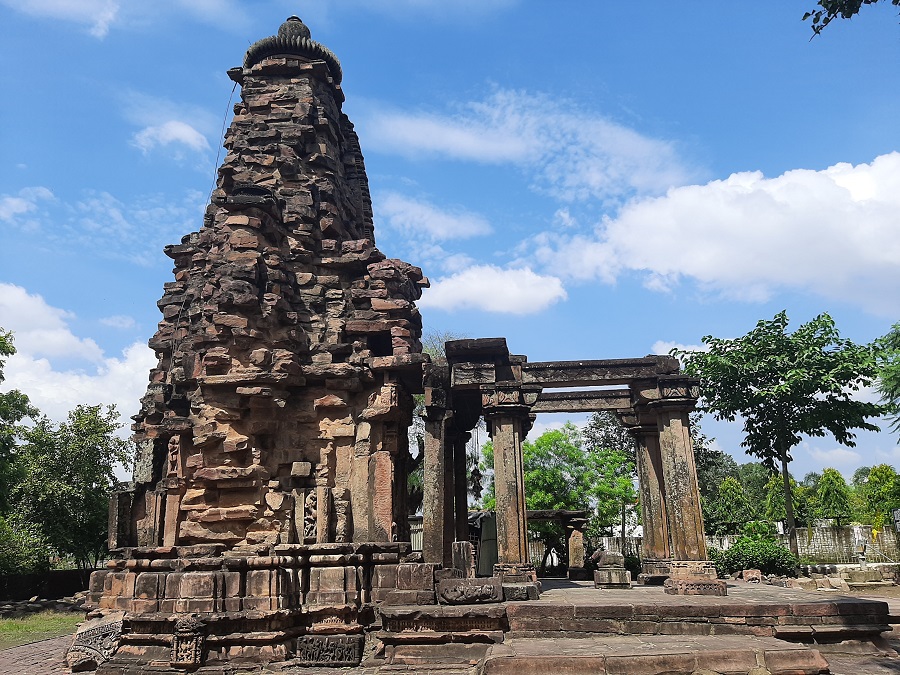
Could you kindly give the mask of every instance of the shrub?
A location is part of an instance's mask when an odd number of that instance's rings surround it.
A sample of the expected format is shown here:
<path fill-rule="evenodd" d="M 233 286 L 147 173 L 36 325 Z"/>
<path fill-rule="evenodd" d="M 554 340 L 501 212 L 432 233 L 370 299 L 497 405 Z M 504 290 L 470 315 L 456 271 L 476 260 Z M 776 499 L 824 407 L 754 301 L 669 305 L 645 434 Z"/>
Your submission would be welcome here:
<path fill-rule="evenodd" d="M 748 537 L 744 536 L 737 539 L 733 545 L 725 551 L 711 550 L 710 556 L 716 567 L 719 574 L 723 576 L 746 569 L 759 569 L 765 574 L 771 574 L 795 576 L 799 561 L 788 549 L 773 541 L 765 539 Z"/>

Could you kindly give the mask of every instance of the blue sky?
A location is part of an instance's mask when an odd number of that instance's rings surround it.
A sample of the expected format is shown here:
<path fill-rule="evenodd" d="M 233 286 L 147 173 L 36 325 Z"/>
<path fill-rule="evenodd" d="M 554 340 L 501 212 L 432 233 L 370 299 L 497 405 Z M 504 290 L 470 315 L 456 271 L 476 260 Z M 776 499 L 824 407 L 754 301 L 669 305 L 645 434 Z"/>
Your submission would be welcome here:
<path fill-rule="evenodd" d="M 836 22 L 811 42 L 809 25 L 799 20 L 813 0 L 770 0 L 749 4 L 704 0 L 676 6 L 669 2 L 613 3 L 579 0 L 551 5 L 530 0 L 353 0 L 306 2 L 211 0 L 28 0 L 0 0 L 0 84 L 6 100 L 0 112 L 0 326 L 15 331 L 19 353 L 7 362 L 5 388 L 18 387 L 57 420 L 78 403 L 116 403 L 125 417 L 135 414 L 153 358 L 145 345 L 160 318 L 155 303 L 172 272 L 162 247 L 199 228 L 220 155 L 222 127 L 233 86 L 224 71 L 239 64 L 249 43 L 274 33 L 287 16 L 296 12 L 343 63 L 346 111 L 359 130 L 373 195 L 378 246 L 386 253 L 420 265 L 433 283 L 420 304 L 428 329 L 473 337 L 505 335 L 512 351 L 540 360 L 638 356 L 700 342 L 702 335 L 739 336 L 784 308 L 796 326 L 827 310 L 847 338 L 869 342 L 900 318 L 900 33 L 895 7 L 875 5 L 851 21 Z M 810 440 L 795 450 L 794 474 L 833 465 L 848 476 L 859 464 L 900 463 L 896 434 L 861 434 L 858 448 L 845 450 L 830 438 Z M 734 425 L 710 424 L 703 428 L 741 462 L 740 432 Z M 537 431 L 560 420 L 540 419 Z"/>

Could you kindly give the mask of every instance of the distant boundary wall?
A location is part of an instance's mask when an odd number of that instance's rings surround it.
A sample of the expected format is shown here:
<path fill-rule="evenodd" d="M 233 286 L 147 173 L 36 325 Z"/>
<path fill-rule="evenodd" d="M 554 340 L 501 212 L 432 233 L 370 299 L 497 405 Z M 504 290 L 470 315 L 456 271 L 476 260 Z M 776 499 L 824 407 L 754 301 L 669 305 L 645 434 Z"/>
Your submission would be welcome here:
<path fill-rule="evenodd" d="M 801 559 L 824 564 L 858 564 L 856 548 L 858 542 L 866 542 L 866 558 L 870 562 L 900 563 L 900 547 L 896 530 L 887 527 L 877 531 L 877 536 L 873 539 L 873 527 L 855 525 L 842 527 L 832 526 L 822 526 L 810 528 L 797 528 L 798 547 Z M 740 535 L 706 536 L 708 547 L 724 550 L 729 548 Z M 621 537 L 602 537 L 599 543 L 604 550 L 621 550 Z M 641 537 L 626 537 L 626 552 L 641 554 Z M 776 536 L 781 544 L 788 548 L 788 538 L 786 534 L 780 534 Z"/>
<path fill-rule="evenodd" d="M 45 573 L 37 574 L 11 575 L 0 575 L 0 601 L 10 600 L 15 601 L 27 600 L 35 596 L 47 599 L 56 599 L 71 596 L 80 591 L 87 589 L 90 573 L 95 570 L 68 569 L 70 570 L 51 570 Z"/>

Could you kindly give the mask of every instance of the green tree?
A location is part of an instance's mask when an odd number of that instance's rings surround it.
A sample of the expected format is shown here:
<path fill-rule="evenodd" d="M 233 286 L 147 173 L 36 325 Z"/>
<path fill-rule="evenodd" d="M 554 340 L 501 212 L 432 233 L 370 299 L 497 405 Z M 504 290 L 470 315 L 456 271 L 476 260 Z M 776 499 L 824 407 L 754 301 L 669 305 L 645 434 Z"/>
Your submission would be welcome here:
<path fill-rule="evenodd" d="M 609 471 L 623 486 L 627 484 L 633 486 L 637 480 L 636 465 L 636 442 L 614 413 L 607 411 L 600 411 L 593 414 L 582 431 L 585 446 L 588 451 L 598 455 L 598 459 L 605 465 L 610 467 Z M 635 492 L 633 488 L 618 491 L 620 499 L 617 509 L 620 519 L 620 529 L 623 548 L 625 544 L 625 532 L 627 521 L 631 515 L 637 523 L 638 518 Z M 616 464 L 620 456 L 626 460 Z"/>
<path fill-rule="evenodd" d="M 39 573 L 47 571 L 50 566 L 51 549 L 42 535 L 34 525 L 12 518 L 8 521 L 0 515 L 0 574 L 18 574 Z"/>
<path fill-rule="evenodd" d="M 781 478 L 777 473 L 772 473 L 767 485 L 763 504 L 764 508 L 762 515 L 764 519 L 769 521 L 787 523 L 787 512 L 785 504 L 785 495 Z M 797 525 L 809 525 L 812 519 L 809 510 L 809 505 L 807 501 L 807 491 L 792 478 L 790 478 L 791 500 Z"/>
<path fill-rule="evenodd" d="M 523 462 L 526 502 L 529 510 L 587 510 L 593 514 L 588 529 L 593 532 L 613 527 L 618 519 L 622 502 L 634 504 L 636 494 L 631 476 L 633 466 L 624 451 L 612 448 L 588 449 L 578 428 L 568 422 L 560 429 L 548 430 L 536 439 L 523 442 Z M 564 553 L 563 533 L 551 525 L 534 523 L 528 527 L 541 537 L 548 552 L 552 548 Z M 490 483 L 484 500 L 486 508 L 495 508 L 494 486 Z M 485 462 L 492 466 L 494 448 L 487 442 L 482 451 Z"/>
<path fill-rule="evenodd" d="M 714 500 L 709 505 L 707 521 L 707 527 L 719 534 L 733 534 L 738 532 L 739 527 L 752 519 L 752 509 L 741 484 L 734 476 L 727 476 L 721 483 Z"/>
<path fill-rule="evenodd" d="M 734 421 L 739 414 L 744 420 L 744 447 L 748 453 L 759 458 L 772 470 L 780 464 L 785 501 L 786 521 L 793 554 L 797 554 L 795 512 L 790 497 L 790 478 L 788 470 L 792 449 L 804 436 L 823 436 L 829 431 L 840 444 L 855 446 L 853 429 L 879 430 L 867 419 L 884 413 L 884 406 L 853 399 L 855 392 L 872 383 L 877 372 L 877 358 L 881 349 L 876 345 L 859 345 L 840 337 L 832 318 L 824 313 L 789 334 L 787 313 L 782 311 L 770 321 L 762 320 L 745 336 L 733 340 L 704 336 L 708 351 L 673 351 L 685 362 L 685 372 L 701 378 L 702 410 L 721 420 Z"/>
<path fill-rule="evenodd" d="M 737 478 L 739 474 L 738 464 L 731 455 L 714 448 L 695 448 L 695 462 L 697 470 L 698 485 L 701 498 L 706 503 L 711 503 L 716 500 L 723 482 L 729 478 Z"/>
<path fill-rule="evenodd" d="M 891 420 L 891 426 L 896 431 L 900 431 L 900 323 L 896 323 L 892 328 L 880 341 L 881 350 L 878 371 L 878 388 L 882 396 L 883 401 L 887 407 L 887 413 Z"/>
<path fill-rule="evenodd" d="M 862 521 L 879 529 L 892 521 L 891 512 L 894 508 L 900 507 L 900 489 L 900 477 L 892 466 L 885 464 L 873 466 L 868 472 L 865 481 L 859 486 L 858 491 L 863 507 Z"/>
<path fill-rule="evenodd" d="M 848 521 L 851 515 L 851 497 L 850 490 L 843 476 L 836 470 L 832 468 L 825 468 L 818 485 L 816 511 L 820 517 L 834 520 L 836 525 L 840 526 Z"/>
<path fill-rule="evenodd" d="M 16 447 L 24 428 L 19 424 L 23 419 L 37 415 L 37 410 L 31 406 L 27 396 L 16 389 L 5 393 L 0 393 L 0 515 L 8 514 L 10 508 L 9 489 L 20 480 L 21 469 L 16 456 Z M 3 369 L 7 358 L 15 353 L 12 333 L 0 329 L 0 385 L 4 380 Z"/>
<path fill-rule="evenodd" d="M 761 520 L 765 518 L 765 506 L 767 491 L 767 486 L 772 475 L 772 471 L 759 462 L 747 462 L 738 466 L 738 473 L 737 477 L 743 487 L 751 506 L 751 515 L 753 520 Z"/>
<path fill-rule="evenodd" d="M 811 20 L 811 25 L 814 35 L 818 35 L 822 30 L 836 18 L 849 19 L 858 14 L 863 5 L 869 5 L 876 4 L 880 0 L 818 0 L 816 4 L 817 9 L 806 12 L 803 16 L 803 20 Z M 894 6 L 900 5 L 900 0 L 889 0 Z"/>
<path fill-rule="evenodd" d="M 20 449 L 23 474 L 21 481 L 13 487 L 12 496 L 18 519 L 33 526 L 44 540 L 60 554 L 72 556 L 80 567 L 93 567 L 105 552 L 109 496 L 117 482 L 114 472 L 116 462 L 130 466 L 133 456 L 131 444 L 114 435 L 120 425 L 114 405 L 103 411 L 100 406 L 79 405 L 68 416 L 67 421 L 56 426 L 44 417 L 24 433 L 24 442 Z"/>

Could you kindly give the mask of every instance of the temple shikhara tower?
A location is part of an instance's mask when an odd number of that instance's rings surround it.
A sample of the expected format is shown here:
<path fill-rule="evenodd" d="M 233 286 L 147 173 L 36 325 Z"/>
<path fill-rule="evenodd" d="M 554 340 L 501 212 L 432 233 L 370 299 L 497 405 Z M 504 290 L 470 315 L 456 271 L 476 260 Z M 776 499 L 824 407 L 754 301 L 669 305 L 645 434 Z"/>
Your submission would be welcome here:
<path fill-rule="evenodd" d="M 740 635 L 805 640 L 826 625 L 832 637 L 878 635 L 887 609 L 853 619 L 846 607 L 827 611 L 797 604 L 771 621 L 751 623 L 745 605 L 715 605 L 716 624 L 688 601 L 659 609 L 668 595 L 727 595 L 708 558 L 689 426 L 700 383 L 681 374 L 676 359 L 662 356 L 607 360 L 534 362 L 509 351 L 505 337 L 447 341 L 445 358 L 432 360 L 421 352 L 422 321 L 415 304 L 429 283 L 417 266 L 387 257 L 375 246 L 372 204 L 359 140 L 342 108 L 341 65 L 297 17 L 290 17 L 276 33 L 251 45 L 241 67 L 228 71 L 242 93 L 224 143 L 228 151 L 200 229 L 165 249 L 176 269 L 158 304 L 163 317 L 150 343 L 158 358 L 133 426 L 138 453 L 133 482 L 110 502 L 110 563 L 91 577 L 89 621 L 80 628 L 66 658 L 74 671 L 97 669 L 98 674 L 280 672 L 361 665 L 367 674 L 397 672 L 488 673 L 519 672 L 530 651 L 517 662 L 515 640 L 524 637 L 587 637 L 602 634 Z M 521 445 L 538 413 L 614 411 L 635 440 L 644 529 L 642 583 L 663 585 L 652 602 L 636 599 L 605 606 L 600 597 L 613 592 L 637 594 L 617 552 L 604 552 L 595 571 L 585 567 L 583 530 L 587 511 L 528 512 Z M 496 533 L 492 551 L 480 538 L 477 567 L 470 535 L 465 444 L 481 418 L 493 440 Z M 546 603 L 529 554 L 528 518 L 554 520 L 566 529 L 570 585 L 598 594 L 587 602 Z M 424 465 L 422 548 L 412 550 L 406 481 L 414 460 Z M 409 452 L 415 394 L 422 394 L 423 442 Z M 791 673 L 819 673 L 820 663 L 805 651 L 794 659 Z"/>
<path fill-rule="evenodd" d="M 387 258 L 375 247 L 369 190 L 358 138 L 342 110 L 341 67 L 331 52 L 309 38 L 309 30 L 298 18 L 290 18 L 274 36 L 252 45 L 242 67 L 228 73 L 241 86 L 242 98 L 224 142 L 228 151 L 201 230 L 165 250 L 175 263 L 175 278 L 159 303 L 164 318 L 150 344 L 160 357 L 134 427 L 140 455 L 130 516 L 120 520 L 121 542 L 140 547 L 221 544 L 234 548 L 288 544 L 346 543 L 405 539 L 405 488 L 396 485 L 395 474 L 403 475 L 412 402 L 403 378 L 421 362 L 421 320 L 414 304 L 426 283 L 417 267 Z"/>

